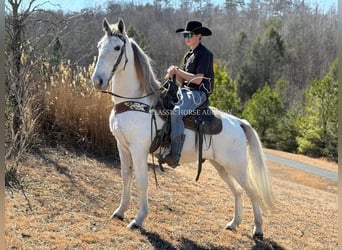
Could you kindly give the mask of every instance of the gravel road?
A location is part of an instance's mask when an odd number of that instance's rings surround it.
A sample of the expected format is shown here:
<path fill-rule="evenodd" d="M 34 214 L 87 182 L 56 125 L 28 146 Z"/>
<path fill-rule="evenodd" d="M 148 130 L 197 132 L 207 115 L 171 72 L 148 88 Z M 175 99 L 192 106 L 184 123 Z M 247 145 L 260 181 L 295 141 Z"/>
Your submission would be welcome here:
<path fill-rule="evenodd" d="M 338 174 L 335 172 L 328 170 L 320 168 L 320 166 L 316 166 L 303 163 L 293 160 L 275 155 L 269 153 L 265 153 L 265 156 L 267 160 L 294 168 L 313 174 L 326 178 L 330 179 L 334 181 L 338 181 Z"/>

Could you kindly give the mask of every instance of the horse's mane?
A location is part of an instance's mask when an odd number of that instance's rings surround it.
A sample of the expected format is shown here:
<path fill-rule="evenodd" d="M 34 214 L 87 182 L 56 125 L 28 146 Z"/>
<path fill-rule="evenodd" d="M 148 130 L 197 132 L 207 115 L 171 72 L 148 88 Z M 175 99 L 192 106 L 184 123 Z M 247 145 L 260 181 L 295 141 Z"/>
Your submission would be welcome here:
<path fill-rule="evenodd" d="M 156 92 L 159 88 L 160 84 L 158 80 L 156 78 L 151 64 L 153 63 L 149 56 L 147 56 L 144 52 L 137 44 L 133 39 L 130 39 L 130 40 L 134 55 L 134 60 L 136 71 L 139 81 L 140 81 L 142 90 L 146 92 L 148 94 L 154 92 Z"/>

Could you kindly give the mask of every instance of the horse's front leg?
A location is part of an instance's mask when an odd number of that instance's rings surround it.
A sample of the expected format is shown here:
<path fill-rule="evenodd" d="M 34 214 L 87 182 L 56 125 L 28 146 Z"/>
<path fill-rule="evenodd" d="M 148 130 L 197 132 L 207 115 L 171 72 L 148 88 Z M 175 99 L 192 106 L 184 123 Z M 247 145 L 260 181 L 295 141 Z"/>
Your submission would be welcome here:
<path fill-rule="evenodd" d="M 148 153 L 146 149 L 141 147 L 137 145 L 138 146 L 132 146 L 131 149 L 133 160 L 133 165 L 135 173 L 136 179 L 136 185 L 139 198 L 139 210 L 137 214 L 135 219 L 127 226 L 131 229 L 138 228 L 142 228 L 143 222 L 147 216 L 148 212 L 148 193 L 147 195 L 148 187 L 148 170 L 147 159 Z"/>
<path fill-rule="evenodd" d="M 127 210 L 129 207 L 131 194 L 132 176 L 132 167 L 133 163 L 132 161 L 131 154 L 128 149 L 128 148 L 123 147 L 118 141 L 118 147 L 120 158 L 121 166 L 122 188 L 122 193 L 120 205 L 114 212 L 111 217 L 112 218 L 118 218 L 122 220 L 123 220 L 124 216 L 124 214 Z"/>

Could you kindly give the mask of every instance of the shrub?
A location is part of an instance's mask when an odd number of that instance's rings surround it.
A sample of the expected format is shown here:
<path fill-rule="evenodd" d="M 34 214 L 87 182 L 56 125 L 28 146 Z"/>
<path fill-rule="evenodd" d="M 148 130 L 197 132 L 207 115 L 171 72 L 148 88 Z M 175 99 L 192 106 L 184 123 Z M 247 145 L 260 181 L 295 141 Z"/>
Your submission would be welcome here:
<path fill-rule="evenodd" d="M 69 63 L 59 65 L 54 69 L 55 73 L 50 78 L 49 84 L 45 88 L 46 93 L 44 102 L 46 107 L 45 117 L 43 125 L 50 139 L 66 145 L 70 145 L 96 155 L 101 156 L 107 156 L 112 155 L 115 151 L 116 145 L 115 140 L 109 129 L 109 115 L 113 105 L 109 96 L 95 91 L 90 81 L 94 65 L 93 63 L 87 68 L 76 66 L 74 67 Z"/>

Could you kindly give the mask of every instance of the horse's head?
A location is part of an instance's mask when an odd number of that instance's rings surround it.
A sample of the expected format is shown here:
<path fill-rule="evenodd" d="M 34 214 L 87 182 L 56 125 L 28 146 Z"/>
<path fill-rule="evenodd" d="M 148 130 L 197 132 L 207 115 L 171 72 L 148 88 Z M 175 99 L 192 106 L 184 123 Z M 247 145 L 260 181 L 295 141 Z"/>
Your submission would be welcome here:
<path fill-rule="evenodd" d="M 122 19 L 119 18 L 118 23 L 110 25 L 106 18 L 103 21 L 103 29 L 105 33 L 104 37 L 99 41 L 98 46 L 98 56 L 96 65 L 92 77 L 93 84 L 96 89 L 107 89 L 110 81 L 114 74 L 118 71 L 125 68 L 127 61 L 126 48 L 126 44 L 127 38 L 125 30 L 125 25 Z"/>

